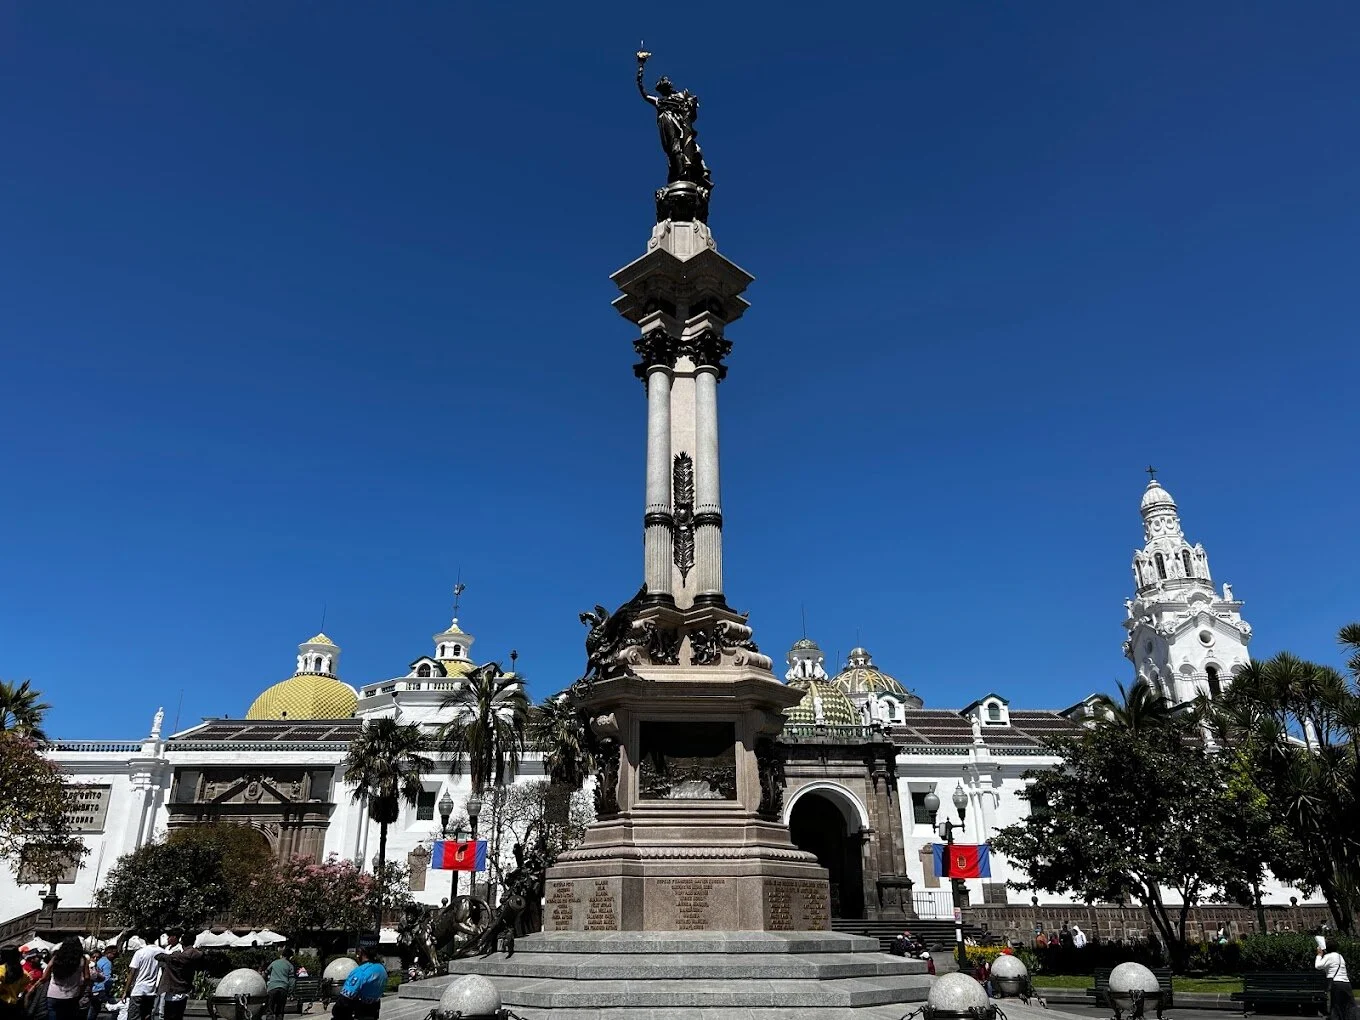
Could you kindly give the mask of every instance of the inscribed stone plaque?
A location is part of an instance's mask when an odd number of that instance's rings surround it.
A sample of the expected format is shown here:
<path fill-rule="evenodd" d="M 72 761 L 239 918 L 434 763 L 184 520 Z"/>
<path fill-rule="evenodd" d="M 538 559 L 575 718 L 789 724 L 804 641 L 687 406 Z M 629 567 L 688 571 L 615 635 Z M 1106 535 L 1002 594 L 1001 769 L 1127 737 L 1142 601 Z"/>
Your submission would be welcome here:
<path fill-rule="evenodd" d="M 764 887 L 764 918 L 766 930 L 774 931 L 789 930 L 824 930 L 828 925 L 829 913 L 828 886 L 825 881 L 773 878 L 767 880 Z"/>
<path fill-rule="evenodd" d="M 731 921 L 732 897 L 727 888 L 730 882 L 725 878 L 703 876 L 662 878 L 654 880 L 658 892 L 669 892 L 674 898 L 670 925 L 675 930 L 709 930 L 721 926 L 715 923 L 715 913 L 723 920 Z"/>
<path fill-rule="evenodd" d="M 589 889 L 586 910 L 585 931 L 615 931 L 619 929 L 616 896 L 608 881 L 602 880 L 595 880 Z"/>
<path fill-rule="evenodd" d="M 546 930 L 575 930 L 575 923 L 576 908 L 581 902 L 576 893 L 576 884 L 569 881 L 561 881 L 547 883 L 544 912 Z"/>
<path fill-rule="evenodd" d="M 735 724 L 731 722 L 698 722 L 642 721 L 640 725 L 640 760 L 638 776 L 640 798 L 650 800 L 736 800 Z"/>

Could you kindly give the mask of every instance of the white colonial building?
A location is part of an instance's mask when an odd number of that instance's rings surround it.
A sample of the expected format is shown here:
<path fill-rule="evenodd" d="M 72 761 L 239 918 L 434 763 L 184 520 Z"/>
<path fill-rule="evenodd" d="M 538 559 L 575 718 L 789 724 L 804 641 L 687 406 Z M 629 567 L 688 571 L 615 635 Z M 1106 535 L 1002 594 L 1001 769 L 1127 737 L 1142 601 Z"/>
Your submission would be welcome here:
<path fill-rule="evenodd" d="M 815 854 L 831 873 L 833 914 L 845 918 L 949 917 L 954 903 L 948 881 L 934 875 L 932 845 L 941 839 L 935 823 L 952 822 L 958 843 L 979 843 L 1028 814 L 1025 772 L 1058 764 L 1048 738 L 1075 732 L 1098 710 L 1095 694 L 1061 711 L 1014 707 L 1006 692 L 976 690 L 963 708 L 932 708 L 858 647 L 833 677 L 816 642 L 803 638 L 788 652 L 786 682 L 806 691 L 785 726 L 787 788 L 782 812 L 796 843 Z M 240 719 L 210 719 L 176 734 L 163 734 L 159 710 L 142 740 L 57 740 L 50 752 L 81 788 L 76 818 L 90 852 L 78 870 L 60 877 L 56 887 L 63 909 L 87 907 L 117 858 L 180 826 L 222 821 L 251 826 L 280 854 L 336 855 L 372 865 L 378 832 L 342 775 L 347 746 L 365 720 L 385 716 L 434 729 L 450 715 L 440 705 L 474 666 L 472 637 L 454 620 L 401 675 L 355 689 L 340 678 L 340 648 L 323 633 L 299 645 L 293 675 L 263 690 Z M 1249 660 L 1246 647 L 1251 632 L 1228 585 L 1215 592 L 1204 547 L 1186 542 L 1171 494 L 1153 480 L 1141 499 L 1145 544 L 1134 556 L 1135 598 L 1127 602 L 1125 650 L 1137 672 L 1175 706 L 1202 694 L 1215 698 Z M 470 785 L 443 766 L 424 778 L 422 795 L 389 830 L 388 859 L 409 863 L 415 899 L 435 904 L 450 893 L 450 873 L 428 871 L 429 847 L 442 831 L 441 803 L 454 821 L 466 818 Z M 16 881 L 6 872 L 0 880 L 0 938 L 33 930 L 44 885 Z M 993 856 L 991 878 L 966 881 L 968 902 L 980 908 L 1029 903 L 1029 893 L 1007 889 L 1007 880 L 1024 881 L 1004 858 Z M 543 778 L 542 760 L 532 753 L 521 766 L 517 783 Z M 1296 892 L 1274 887 L 1269 895 L 1280 903 Z"/>

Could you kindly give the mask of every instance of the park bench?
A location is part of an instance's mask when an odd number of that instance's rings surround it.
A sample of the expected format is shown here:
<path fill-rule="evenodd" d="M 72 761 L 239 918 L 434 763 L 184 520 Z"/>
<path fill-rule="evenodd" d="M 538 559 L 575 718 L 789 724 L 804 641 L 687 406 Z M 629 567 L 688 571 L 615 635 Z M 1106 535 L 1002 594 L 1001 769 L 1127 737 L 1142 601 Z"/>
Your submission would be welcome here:
<path fill-rule="evenodd" d="M 1170 968 L 1151 968 L 1161 991 L 1161 997 L 1156 1006 L 1156 1015 L 1160 1020 L 1165 1010 L 1173 1005 L 1172 972 Z M 1109 979 L 1112 968 L 1099 968 L 1094 971 L 1095 987 L 1086 990 L 1086 995 L 1093 997 L 1097 1006 L 1112 1007 L 1109 995 Z"/>
<path fill-rule="evenodd" d="M 321 1001 L 322 997 L 321 978 L 296 978 L 294 991 L 291 1000 L 296 1004 L 298 1013 L 304 1013 L 309 1011 L 312 1004 Z"/>
<path fill-rule="evenodd" d="M 1231 999 L 1243 1002 L 1243 1014 L 1262 1011 L 1262 1007 L 1270 1007 L 1265 1012 L 1277 1012 L 1276 1007 L 1289 1007 L 1295 1009 L 1308 1009 L 1318 1013 L 1326 1013 L 1328 1008 L 1328 994 L 1326 978 L 1319 972 L 1271 972 L 1251 973 L 1243 975 L 1243 991 L 1232 993 Z"/>

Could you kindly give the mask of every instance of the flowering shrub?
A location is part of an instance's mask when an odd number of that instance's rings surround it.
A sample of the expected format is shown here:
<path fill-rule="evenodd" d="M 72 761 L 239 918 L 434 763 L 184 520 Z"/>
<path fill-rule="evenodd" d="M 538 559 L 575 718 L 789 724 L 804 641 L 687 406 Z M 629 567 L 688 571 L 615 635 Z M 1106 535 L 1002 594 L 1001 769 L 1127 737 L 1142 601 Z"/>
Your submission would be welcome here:
<path fill-rule="evenodd" d="M 294 855 L 282 861 L 273 869 L 257 875 L 250 883 L 250 902 L 256 914 L 284 933 L 320 930 L 356 930 L 371 925 L 376 885 L 375 876 L 362 872 L 354 862 L 332 854 L 320 862 L 310 856 Z"/>

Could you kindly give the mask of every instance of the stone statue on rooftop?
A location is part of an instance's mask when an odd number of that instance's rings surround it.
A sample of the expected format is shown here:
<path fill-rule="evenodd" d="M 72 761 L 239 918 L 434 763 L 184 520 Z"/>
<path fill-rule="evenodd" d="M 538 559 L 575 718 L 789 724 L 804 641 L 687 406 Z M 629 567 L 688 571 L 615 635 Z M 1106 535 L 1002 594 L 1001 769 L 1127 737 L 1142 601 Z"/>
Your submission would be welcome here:
<path fill-rule="evenodd" d="M 699 110 L 699 98 L 687 90 L 677 90 L 668 77 L 663 76 L 654 84 L 658 95 L 649 95 L 643 83 L 645 64 L 651 53 L 640 49 L 637 53 L 637 87 L 644 100 L 655 107 L 661 144 L 668 160 L 668 183 L 687 181 L 709 190 L 714 186 L 697 141 L 697 132 L 694 126 Z"/>

